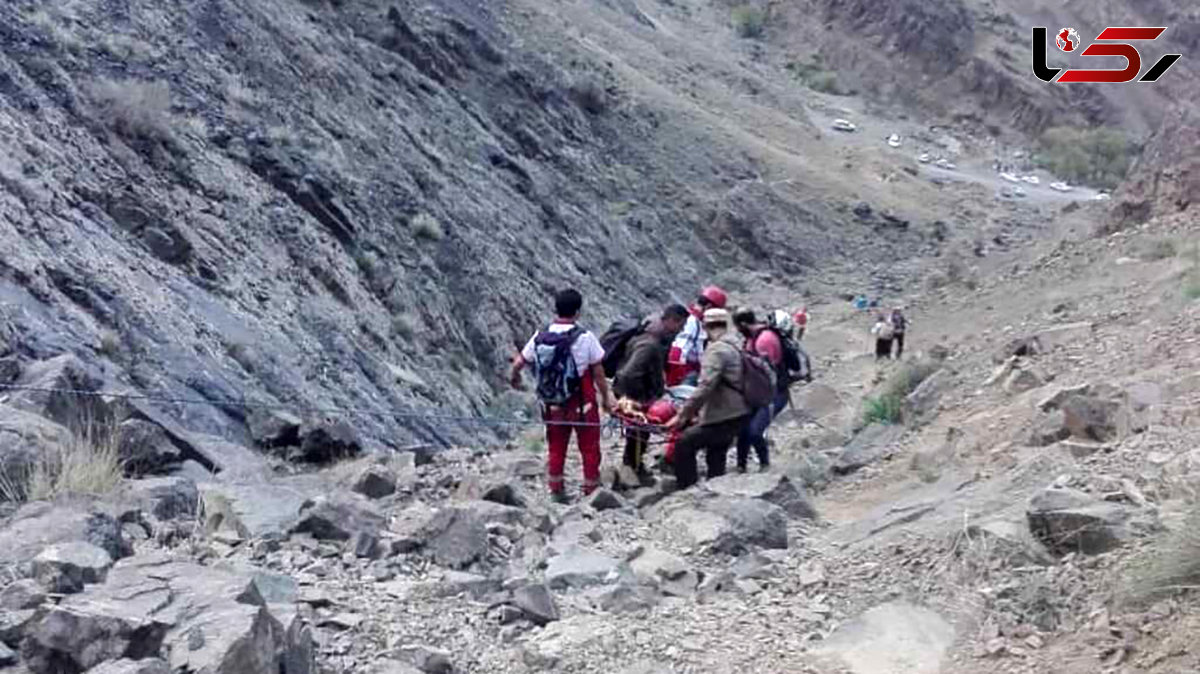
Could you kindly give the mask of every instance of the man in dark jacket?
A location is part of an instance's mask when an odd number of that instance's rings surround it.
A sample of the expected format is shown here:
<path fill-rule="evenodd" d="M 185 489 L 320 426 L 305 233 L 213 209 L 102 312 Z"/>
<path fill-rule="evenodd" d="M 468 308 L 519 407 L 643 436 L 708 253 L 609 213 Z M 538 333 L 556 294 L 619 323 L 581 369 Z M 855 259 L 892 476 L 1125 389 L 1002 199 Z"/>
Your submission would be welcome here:
<path fill-rule="evenodd" d="M 668 429 L 682 428 L 697 416 L 699 422 L 682 433 L 676 446 L 674 465 L 678 488 L 683 489 L 694 485 L 698 481 L 697 454 L 701 449 L 706 452 L 709 479 L 725 474 L 727 452 L 751 411 L 741 391 L 744 383 L 740 336 L 730 328 L 730 314 L 725 309 L 707 309 L 703 316 L 703 324 L 708 340 L 702 359 L 700 379 L 696 391 L 676 416 L 666 424 Z"/>
<path fill-rule="evenodd" d="M 686 307 L 677 304 L 666 307 L 659 318 L 651 322 L 643 333 L 633 338 L 628 345 L 624 363 L 620 367 L 614 379 L 614 390 L 619 397 L 628 398 L 646 407 L 661 397 L 665 391 L 664 367 L 666 363 L 669 348 L 676 335 L 682 328 L 689 315 Z M 644 465 L 643 461 L 649 438 L 649 430 L 630 427 L 627 432 L 623 464 L 634 472 L 639 483 L 645 486 L 653 485 L 653 478 Z"/>

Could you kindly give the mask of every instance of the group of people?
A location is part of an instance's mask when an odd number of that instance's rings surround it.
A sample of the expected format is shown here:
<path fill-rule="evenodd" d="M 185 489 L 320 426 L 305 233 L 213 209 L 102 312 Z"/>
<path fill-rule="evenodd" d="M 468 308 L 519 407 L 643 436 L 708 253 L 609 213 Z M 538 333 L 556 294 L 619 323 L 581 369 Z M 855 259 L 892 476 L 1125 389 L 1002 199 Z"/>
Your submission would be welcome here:
<path fill-rule="evenodd" d="M 877 360 L 894 358 L 899 359 L 903 356 L 905 337 L 908 326 L 908 321 L 900 307 L 894 307 L 890 313 L 879 312 L 870 331 L 875 340 L 875 355 Z"/>
<path fill-rule="evenodd" d="M 679 488 L 686 488 L 698 482 L 697 455 L 704 450 L 709 478 L 725 474 L 728 450 L 736 442 L 738 471 L 747 471 L 752 448 L 763 471 L 771 464 L 766 433 L 774 417 L 789 404 L 789 389 L 801 368 L 808 377 L 808 360 L 795 341 L 802 337 L 808 322 L 807 307 L 792 315 L 782 309 L 761 317 L 747 307 L 730 312 L 727 293 L 714 285 L 702 289 L 691 307 L 670 304 L 656 316 L 643 322 L 622 349 L 611 386 L 605 372 L 605 350 L 597 336 L 578 325 L 583 302 L 580 292 L 568 288 L 555 294 L 555 321 L 533 335 L 514 358 L 510 372 L 511 385 L 521 389 L 523 369 L 533 368 L 545 423 L 548 454 L 547 483 L 554 500 L 567 501 L 563 472 L 570 436 L 575 434 L 583 464 L 582 492 L 587 496 L 600 485 L 600 410 L 613 414 L 634 413 L 646 423 L 627 425 L 622 470 L 634 484 L 651 485 L 656 480 L 644 463 L 653 431 L 663 429 L 668 436 L 659 468 L 674 473 Z M 772 389 L 764 397 L 760 383 L 767 371 Z"/>

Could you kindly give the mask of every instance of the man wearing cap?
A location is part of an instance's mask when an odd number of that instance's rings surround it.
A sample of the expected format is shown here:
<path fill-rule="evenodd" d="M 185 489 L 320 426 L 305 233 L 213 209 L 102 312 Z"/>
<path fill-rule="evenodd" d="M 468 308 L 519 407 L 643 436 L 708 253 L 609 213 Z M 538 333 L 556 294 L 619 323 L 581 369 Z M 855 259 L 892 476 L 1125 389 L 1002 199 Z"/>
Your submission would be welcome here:
<path fill-rule="evenodd" d="M 701 318 L 704 311 L 710 308 L 724 308 L 727 301 L 727 295 L 720 287 L 708 286 L 701 290 L 695 304 L 690 308 L 691 315 L 673 342 L 669 351 L 666 372 L 666 385 L 670 387 L 685 383 L 694 383 L 693 379 L 700 371 L 701 356 L 705 348 L 705 334 L 701 326 Z"/>
<path fill-rule="evenodd" d="M 703 352 L 698 386 L 695 392 L 675 417 L 665 425 L 670 429 L 679 429 L 698 416 L 700 422 L 682 433 L 675 447 L 673 465 L 678 487 L 682 489 L 697 483 L 697 452 L 706 450 L 707 475 L 710 479 L 725 474 L 727 452 L 750 412 L 742 393 L 743 377 L 739 335 L 730 328 L 730 313 L 723 308 L 709 308 L 703 314 L 702 322 L 708 345 Z"/>

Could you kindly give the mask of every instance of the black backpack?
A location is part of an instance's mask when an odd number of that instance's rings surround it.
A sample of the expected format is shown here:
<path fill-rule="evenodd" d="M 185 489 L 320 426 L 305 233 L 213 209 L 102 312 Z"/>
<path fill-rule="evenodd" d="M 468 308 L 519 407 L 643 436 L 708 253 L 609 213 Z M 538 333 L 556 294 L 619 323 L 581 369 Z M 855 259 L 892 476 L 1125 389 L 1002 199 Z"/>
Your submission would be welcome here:
<path fill-rule="evenodd" d="M 614 322 L 603 334 L 599 340 L 605 354 L 602 362 L 606 377 L 614 377 L 624 361 L 627 352 L 627 348 L 632 339 L 645 331 L 647 323 L 640 318 L 625 318 Z"/>
<path fill-rule="evenodd" d="M 539 399 L 546 405 L 564 405 L 579 392 L 582 378 L 571 350 L 576 340 L 584 331 L 577 326 L 563 332 L 540 331 L 534 339 L 535 358 L 532 364 L 537 384 L 536 392 Z"/>
<path fill-rule="evenodd" d="M 800 345 L 790 336 L 773 327 L 768 327 L 780 340 L 783 352 L 783 360 L 777 374 L 777 384 L 780 390 L 785 390 L 792 384 L 799 381 L 812 382 L 812 373 L 811 362 L 808 355 Z"/>

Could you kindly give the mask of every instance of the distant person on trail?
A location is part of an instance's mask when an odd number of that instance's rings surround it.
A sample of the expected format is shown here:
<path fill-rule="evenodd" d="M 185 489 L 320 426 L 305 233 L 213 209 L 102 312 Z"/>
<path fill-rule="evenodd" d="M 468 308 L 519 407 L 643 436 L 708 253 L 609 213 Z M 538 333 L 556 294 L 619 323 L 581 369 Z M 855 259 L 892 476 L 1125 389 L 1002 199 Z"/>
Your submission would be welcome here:
<path fill-rule="evenodd" d="M 665 394 L 665 378 L 664 365 L 670 345 L 691 315 L 684 305 L 676 304 L 665 308 L 659 318 L 651 323 L 644 331 L 629 342 L 624 362 L 620 367 L 614 379 L 613 387 L 616 395 L 635 401 L 645 409 Z M 626 431 L 626 440 L 623 465 L 632 470 L 641 486 L 650 486 L 654 484 L 654 479 L 643 463 L 650 435 L 649 429 L 629 427 Z"/>
<path fill-rule="evenodd" d="M 882 313 L 876 315 L 876 321 L 870 332 L 875 337 L 875 355 L 877 360 L 886 358 L 891 359 L 892 342 L 894 335 L 894 328 L 889 318 Z"/>
<path fill-rule="evenodd" d="M 892 311 L 889 319 L 893 327 L 893 341 L 895 345 L 895 352 L 894 357 L 899 360 L 903 355 L 905 335 L 908 323 L 906 317 L 903 315 L 901 307 L 895 307 Z"/>
<path fill-rule="evenodd" d="M 673 464 L 678 487 L 684 489 L 698 482 L 697 455 L 700 450 L 706 450 L 707 474 L 709 479 L 725 474 L 727 451 L 751 412 L 743 395 L 743 363 L 738 334 L 730 329 L 730 315 L 725 309 L 711 308 L 703 313 L 703 325 L 708 341 L 703 357 L 698 387 L 682 408 L 666 425 L 668 429 L 682 428 L 695 417 L 699 416 L 699 423 L 688 428 L 681 435 L 675 448 Z"/>
<path fill-rule="evenodd" d="M 560 503 L 568 501 L 563 476 L 568 444 L 574 430 L 583 464 L 583 495 L 590 494 L 599 485 L 601 456 L 600 407 L 612 411 L 614 404 L 602 366 L 604 351 L 595 335 L 576 324 L 584 301 L 576 289 L 564 289 L 557 293 L 555 299 L 556 320 L 546 328 L 535 333 L 514 360 L 510 371 L 510 380 L 514 388 L 521 389 L 521 372 L 527 364 L 532 366 L 537 383 L 537 393 L 542 406 L 548 450 L 547 482 L 553 498 Z"/>
<path fill-rule="evenodd" d="M 755 449 L 761 473 L 769 468 L 769 449 L 765 434 L 774 416 L 788 404 L 788 382 L 781 337 L 765 323 L 759 321 L 751 309 L 741 309 L 733 315 L 734 325 L 745 340 L 742 348 L 765 358 L 776 371 L 777 387 L 774 399 L 771 404 L 752 410 L 746 423 L 739 432 L 736 447 L 737 466 L 740 473 L 744 473 L 748 470 L 749 451 L 751 447 Z"/>
<path fill-rule="evenodd" d="M 868 308 L 869 302 L 865 295 L 859 294 L 853 301 L 853 305 L 857 310 L 864 311 Z"/>
<path fill-rule="evenodd" d="M 802 306 L 800 310 L 796 312 L 793 316 L 795 340 L 799 341 L 803 339 L 809 319 L 807 306 Z"/>
<path fill-rule="evenodd" d="M 727 295 L 720 287 L 709 286 L 702 289 L 695 303 L 691 309 L 691 315 L 682 330 L 676 337 L 670 348 L 666 376 L 666 386 L 674 386 L 684 383 L 695 384 L 695 380 L 700 371 L 701 356 L 705 348 L 706 337 L 700 321 L 704 311 L 710 308 L 724 308 L 727 301 Z"/>

